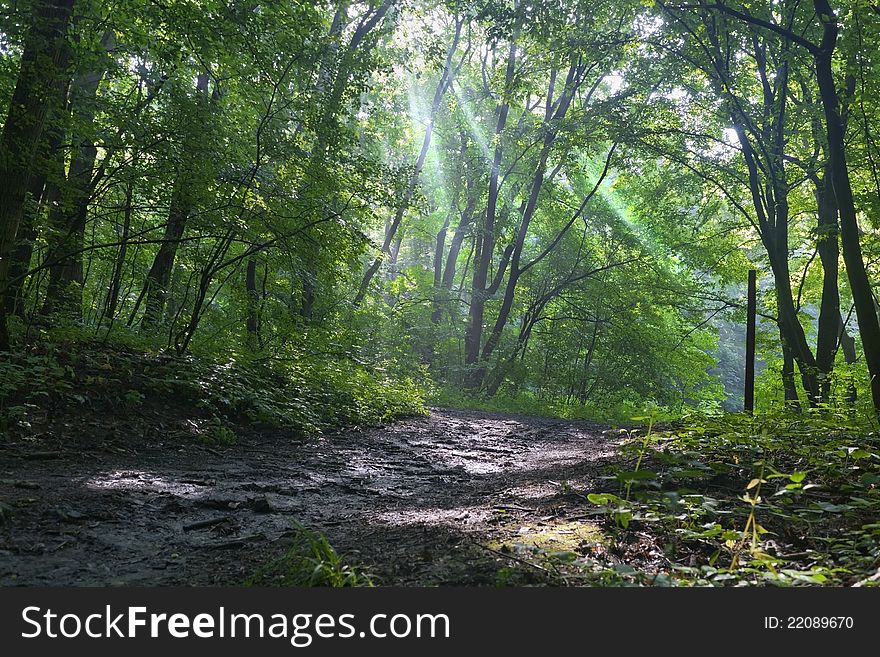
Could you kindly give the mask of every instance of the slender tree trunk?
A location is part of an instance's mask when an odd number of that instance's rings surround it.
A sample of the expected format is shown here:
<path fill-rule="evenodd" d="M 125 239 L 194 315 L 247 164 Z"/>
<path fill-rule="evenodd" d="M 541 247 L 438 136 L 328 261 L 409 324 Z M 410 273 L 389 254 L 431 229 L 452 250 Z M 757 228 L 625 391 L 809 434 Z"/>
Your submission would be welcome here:
<path fill-rule="evenodd" d="M 175 349 L 178 355 L 185 354 L 197 330 L 203 315 L 206 302 L 210 302 L 215 297 L 219 290 L 219 288 L 209 300 L 208 293 L 215 274 L 224 266 L 223 261 L 231 246 L 235 237 L 236 229 L 232 228 L 216 243 L 208 260 L 202 268 L 199 277 L 199 283 L 193 303 L 190 318 L 185 327 L 172 336 Z M 177 317 L 170 328 L 173 334 Z"/>
<path fill-rule="evenodd" d="M 10 267 L 7 297 L 8 312 L 24 318 L 26 305 L 25 300 L 25 285 L 31 262 L 36 238 L 39 217 L 45 206 L 59 203 L 59 186 L 47 182 L 50 172 L 54 170 L 57 181 L 64 178 L 63 132 L 62 118 L 66 111 L 66 102 L 70 80 L 65 76 L 59 76 L 56 80 L 57 89 L 53 93 L 55 100 L 53 106 L 49 108 L 46 127 L 43 132 L 40 150 L 32 166 L 31 178 L 29 184 L 29 198 L 22 214 L 17 237 L 17 246 L 13 253 Z M 64 63 L 69 58 L 65 54 Z"/>
<path fill-rule="evenodd" d="M 444 68 L 435 91 L 422 145 L 412 174 L 403 197 L 386 231 L 380 254 L 368 267 L 363 277 L 358 291 L 354 299 L 355 306 L 363 301 L 372 280 L 386 257 L 396 262 L 396 256 L 399 249 L 399 240 L 395 242 L 397 232 L 407 209 L 418 186 L 420 177 L 432 142 L 435 118 L 441 106 L 444 95 L 451 85 L 454 77 L 453 61 L 460 39 L 462 28 L 464 23 L 463 19 L 458 19 L 453 37 L 447 52 Z M 393 249 L 393 244 L 397 244 L 397 249 Z"/>
<path fill-rule="evenodd" d="M 544 173 L 550 148 L 553 142 L 553 138 L 548 136 L 545 141 L 533 181 L 527 205 L 521 221 L 517 235 L 513 244 L 510 266 L 510 270 L 504 295 L 497 319 L 482 351 L 480 360 L 481 364 L 475 375 L 475 384 L 480 385 L 485 375 L 486 364 L 497 346 L 512 309 L 517 284 L 521 273 L 520 264 L 522 252 L 528 232 L 531 219 L 535 211 L 544 179 Z"/>
<path fill-rule="evenodd" d="M 84 242 L 90 196 L 93 192 L 92 178 L 98 151 L 92 133 L 97 107 L 97 91 L 106 72 L 107 58 L 103 58 L 103 67 L 74 77 L 70 90 L 70 99 L 75 125 L 84 133 L 72 139 L 77 148 L 72 157 L 66 180 L 61 189 L 61 201 L 50 210 L 48 221 L 51 237 L 48 252 L 49 278 L 43 312 L 47 314 L 62 312 L 75 319 L 81 319 L 82 310 L 83 264 L 82 250 Z M 114 34 L 109 30 L 102 39 L 102 46 L 108 51 L 113 48 Z"/>
<path fill-rule="evenodd" d="M 830 394 L 835 352 L 842 327 L 840 323 L 838 220 L 836 205 L 830 176 L 827 169 L 823 180 L 817 181 L 815 193 L 818 213 L 818 234 L 817 247 L 823 270 L 823 282 L 816 347 L 816 364 L 820 379 L 819 384 L 820 400 L 827 403 Z"/>
<path fill-rule="evenodd" d="M 142 328 L 150 330 L 160 323 L 164 312 L 178 247 L 193 207 L 186 181 L 178 178 L 172 197 L 168 218 L 162 242 L 146 278 L 145 289 L 145 309 L 142 321 Z"/>
<path fill-rule="evenodd" d="M 801 375 L 801 382 L 808 396 L 809 404 L 814 405 L 819 397 L 816 360 L 806 339 L 806 335 L 798 317 L 791 288 L 788 256 L 787 239 L 783 244 L 779 239 L 775 244 L 775 257 L 771 257 L 771 267 L 774 273 L 778 320 L 781 336 L 792 357 L 797 364 Z M 785 223 L 787 237 L 787 219 Z"/>
<path fill-rule="evenodd" d="M 105 305 L 105 316 L 111 324 L 115 316 L 122 284 L 122 270 L 126 261 L 132 214 L 133 192 L 133 180 L 129 180 L 126 191 L 122 233 L 120 239 L 121 243 L 118 250 Z"/>
<path fill-rule="evenodd" d="M 844 362 L 850 365 L 855 364 L 858 360 L 858 355 L 856 349 L 856 341 L 846 330 L 842 317 L 840 317 L 840 334 L 839 339 L 840 343 L 840 347 L 844 354 Z"/>
<path fill-rule="evenodd" d="M 487 378 L 489 381 L 485 388 L 487 396 L 494 397 L 503 383 L 520 353 L 524 353 L 530 339 L 532 331 L 547 304 L 552 300 L 553 295 L 537 299 L 524 315 L 521 328 L 517 338 L 517 342 L 512 351 Z"/>
<path fill-rule="evenodd" d="M 507 284 L 499 313 L 492 330 L 482 350 L 478 364 L 473 373 L 472 386 L 477 387 L 482 386 L 488 362 L 499 343 L 512 309 L 519 278 L 523 271 L 520 267 L 521 258 L 532 219 L 537 208 L 539 198 L 543 187 L 548 158 L 557 136 L 557 129 L 549 129 L 544 137 L 543 144 L 534 173 L 527 202 L 524 209 L 517 234 L 512 246 Z M 552 116 L 549 114 L 553 91 L 553 81 L 548 92 L 548 113 L 544 118 L 557 124 L 563 120 L 580 83 L 578 65 L 572 64 L 567 77 L 565 89 L 559 99 L 557 108 Z"/>
<path fill-rule="evenodd" d="M 481 232 L 477 237 L 477 259 L 473 276 L 468 324 L 465 336 L 465 364 L 470 370 L 466 383 L 469 388 L 477 388 L 481 385 L 483 373 L 479 365 L 487 290 L 488 274 L 494 251 L 495 223 L 499 190 L 499 182 L 503 151 L 502 137 L 505 130 L 509 111 L 509 90 L 514 77 L 517 59 L 516 35 L 510 42 L 507 60 L 504 89 L 499 103 L 496 108 L 496 127 L 494 133 L 495 148 L 490 173 L 487 206 L 485 217 Z"/>
<path fill-rule="evenodd" d="M 461 181 L 455 188 L 449 213 L 446 215 L 443 226 L 436 236 L 435 250 L 433 263 L 434 281 L 434 287 L 431 318 L 433 324 L 439 324 L 442 317 L 443 305 L 446 300 L 447 292 L 444 288 L 444 256 L 446 252 L 446 243 L 452 215 L 459 208 L 462 186 L 467 187 L 467 182 Z M 467 152 L 468 138 L 466 133 L 462 131 L 459 153 L 460 160 L 464 162 Z M 453 239 L 453 248 L 459 232 L 462 232 L 461 241 L 464 237 L 462 224 L 460 221 L 459 226 L 462 230 L 456 229 Z M 453 269 L 461 246 L 460 239 L 456 248 L 455 258 L 452 262 Z M 447 269 L 450 264 L 447 259 Z M 464 221 L 464 215 L 460 220 Z"/>
<path fill-rule="evenodd" d="M 162 243 L 155 256 L 147 276 L 142 296 L 145 300 L 145 309 L 141 324 L 143 329 L 152 330 L 161 322 L 165 311 L 177 251 L 188 221 L 195 208 L 196 188 L 196 179 L 193 169 L 200 166 L 205 166 L 205 162 L 199 161 L 200 155 L 195 149 L 195 136 L 191 133 L 186 136 L 183 159 L 180 163 L 169 207 L 169 212 Z M 209 76 L 203 71 L 197 78 L 197 98 L 199 107 L 207 104 Z"/>
<path fill-rule="evenodd" d="M 73 6 L 74 0 L 39 0 L 33 4 L 33 20 L 25 43 L 16 84 L 0 137 L 0 351 L 8 350 L 7 303 L 3 300 L 9 280 L 9 270 L 28 191 L 32 170 L 50 107 L 60 105 L 59 99 L 54 97 L 59 89 L 58 80 L 67 54 L 66 39 L 67 29 Z"/>
<path fill-rule="evenodd" d="M 476 198 L 471 198 L 463 212 L 451 239 L 450 246 L 445 258 L 439 291 L 435 297 L 435 304 L 432 314 L 432 321 L 436 324 L 440 322 L 442 317 L 443 305 L 449 301 L 455 278 L 458 259 L 469 227 L 471 223 L 476 205 Z"/>
<path fill-rule="evenodd" d="M 839 320 L 840 333 L 839 338 L 840 348 L 843 352 L 844 356 L 844 362 L 849 365 L 853 365 L 858 361 L 858 357 L 855 339 L 847 332 L 842 315 Z M 847 401 L 853 410 L 857 400 L 857 388 L 854 382 L 850 380 L 848 384 Z"/>
<path fill-rule="evenodd" d="M 783 363 L 781 375 L 784 394 L 785 406 L 795 411 L 800 411 L 800 402 L 797 387 L 795 381 L 795 363 L 792 351 L 788 346 L 782 337 Z M 781 328 L 779 333 L 783 334 Z"/>
<path fill-rule="evenodd" d="M 388 278 L 391 282 L 397 279 L 399 272 L 399 266 L 398 268 L 399 259 L 402 243 L 402 237 L 398 235 L 393 244 L 389 256 L 389 267 Z"/>
<path fill-rule="evenodd" d="M 456 273 L 458 258 L 467 233 L 467 229 L 472 219 L 473 213 L 473 206 L 470 212 L 467 212 L 462 218 L 455 230 L 445 259 L 445 264 L 443 268 L 443 274 L 440 285 L 443 289 L 447 291 L 451 290 L 454 283 Z"/>
<path fill-rule="evenodd" d="M 730 51 L 721 41 L 719 30 L 725 28 L 714 21 L 707 22 L 707 36 L 714 49 L 713 79 L 719 94 L 728 101 L 731 119 L 738 135 L 748 172 L 748 182 L 762 241 L 766 249 L 775 280 L 778 314 L 778 324 L 784 352 L 788 352 L 797 365 L 810 404 L 815 405 L 819 398 L 816 361 L 799 320 L 791 289 L 788 241 L 789 206 L 788 201 L 789 188 L 785 168 L 787 88 L 789 84 L 788 47 L 782 48 L 774 75 L 768 74 L 766 45 L 762 48 L 757 35 L 752 40 L 755 63 L 762 90 L 763 117 L 757 125 L 752 115 L 745 109 L 751 101 L 736 97 L 730 86 Z"/>
<path fill-rule="evenodd" d="M 257 280 L 256 273 L 257 261 L 255 257 L 251 257 L 247 259 L 245 282 L 247 299 L 246 303 L 247 307 L 246 325 L 247 337 L 247 345 L 249 349 L 254 350 L 260 345 L 259 324 L 259 293 L 257 287 Z"/>
<path fill-rule="evenodd" d="M 450 223 L 450 217 L 447 215 L 441 228 L 436 237 L 433 261 L 433 285 L 434 289 L 432 307 L 431 321 L 435 324 L 439 324 L 442 314 L 442 290 L 443 258 L 446 248 L 446 242 L 447 234 Z"/>
<path fill-rule="evenodd" d="M 760 228 L 760 234 L 774 276 L 779 328 L 784 350 L 788 349 L 799 367 L 802 382 L 811 404 L 815 403 L 819 395 L 816 373 L 816 363 L 799 320 L 791 288 L 788 246 L 788 211 L 787 192 L 784 184 L 768 185 L 769 200 L 765 202 L 755 153 L 743 127 L 740 123 L 737 128 L 749 176 L 749 187 Z M 777 175 L 784 178 L 784 172 L 780 171 Z"/>
<path fill-rule="evenodd" d="M 34 172 L 31 177 L 27 201 L 22 213 L 17 236 L 17 244 L 11 256 L 12 260 L 8 273 L 9 281 L 5 294 L 6 312 L 9 316 L 14 315 L 24 319 L 26 303 L 23 295 L 25 280 L 30 267 L 36 235 L 36 224 L 43 202 L 46 177 L 43 172 Z"/>
<path fill-rule="evenodd" d="M 591 337 L 590 344 L 584 359 L 581 376 L 581 381 L 577 397 L 582 405 L 587 401 L 587 391 L 588 375 L 592 362 L 599 335 L 599 321 L 593 322 L 593 331 Z"/>

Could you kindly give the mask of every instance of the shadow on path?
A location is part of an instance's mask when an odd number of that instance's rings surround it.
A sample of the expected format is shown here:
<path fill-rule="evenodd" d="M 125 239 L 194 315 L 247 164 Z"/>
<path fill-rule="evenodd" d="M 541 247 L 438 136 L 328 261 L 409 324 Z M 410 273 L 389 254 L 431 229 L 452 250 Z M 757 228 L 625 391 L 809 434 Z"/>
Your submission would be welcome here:
<path fill-rule="evenodd" d="M 613 459 L 616 435 L 590 423 L 435 409 L 429 417 L 406 420 L 381 428 L 345 431 L 308 442 L 279 434 L 261 434 L 243 438 L 233 446 L 211 450 L 195 443 L 155 446 L 122 453 L 77 451 L 44 461 L 12 449 L 0 450 L 0 499 L 10 508 L 0 530 L 0 585 L 130 585 L 238 584 L 284 547 L 295 520 L 323 532 L 341 555 L 366 567 L 378 584 L 494 584 L 500 567 L 512 565 L 510 559 L 485 547 L 545 527 L 587 520 L 589 506 L 571 490 L 584 494 L 595 487 L 602 465 Z"/>

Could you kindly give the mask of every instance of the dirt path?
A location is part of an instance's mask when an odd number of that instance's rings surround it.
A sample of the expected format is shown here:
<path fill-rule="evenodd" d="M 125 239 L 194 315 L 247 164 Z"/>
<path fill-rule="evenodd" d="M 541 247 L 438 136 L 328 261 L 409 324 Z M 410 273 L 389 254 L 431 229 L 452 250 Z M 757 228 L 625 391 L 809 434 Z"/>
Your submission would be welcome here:
<path fill-rule="evenodd" d="M 367 568 L 377 584 L 495 584 L 501 567 L 518 565 L 501 543 L 516 536 L 527 542 L 555 528 L 563 535 L 580 539 L 580 527 L 588 528 L 589 507 L 577 493 L 594 488 L 602 464 L 613 456 L 613 434 L 590 424 L 436 409 L 430 417 L 407 420 L 379 429 L 351 430 L 305 442 L 266 434 L 243 438 L 229 448 L 208 448 L 196 443 L 67 451 L 40 451 L 40 445 L 0 444 L 0 578 L 1 585 L 109 585 L 238 584 L 262 563 L 282 551 L 295 520 L 325 533 L 340 555 Z"/>

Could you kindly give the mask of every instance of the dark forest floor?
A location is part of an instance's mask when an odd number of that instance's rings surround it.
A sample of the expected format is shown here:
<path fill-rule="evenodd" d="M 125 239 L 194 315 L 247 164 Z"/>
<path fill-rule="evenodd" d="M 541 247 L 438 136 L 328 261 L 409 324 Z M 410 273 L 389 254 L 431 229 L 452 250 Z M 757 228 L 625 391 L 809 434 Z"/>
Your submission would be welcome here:
<path fill-rule="evenodd" d="M 583 495 L 595 489 L 604 464 L 613 459 L 618 434 L 589 423 L 437 409 L 427 417 L 405 420 L 379 428 L 351 429 L 315 439 L 295 439 L 276 432 L 243 434 L 230 446 L 208 446 L 184 439 L 186 420 L 148 439 L 122 432 L 99 440 L 93 436 L 102 426 L 74 429 L 75 440 L 56 435 L 52 442 L 0 440 L 0 498 L 6 506 L 0 530 L 0 585 L 211 585 L 243 583 L 265 562 L 282 553 L 293 535 L 295 522 L 323 532 L 344 560 L 365 569 L 377 585 L 483 585 L 559 581 L 558 574 L 523 555 L 522 546 L 608 558 L 594 508 Z"/>

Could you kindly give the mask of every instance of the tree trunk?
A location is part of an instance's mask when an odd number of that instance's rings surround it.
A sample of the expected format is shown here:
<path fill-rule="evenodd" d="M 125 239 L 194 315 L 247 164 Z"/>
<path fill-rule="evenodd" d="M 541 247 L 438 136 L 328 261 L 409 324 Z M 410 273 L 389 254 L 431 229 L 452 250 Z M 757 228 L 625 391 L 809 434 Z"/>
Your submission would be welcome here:
<path fill-rule="evenodd" d="M 439 324 L 442 314 L 442 290 L 443 258 L 446 248 L 446 242 L 447 234 L 450 223 L 450 217 L 447 215 L 441 228 L 436 237 L 433 261 L 433 283 L 434 291 L 432 305 L 431 321 L 435 324 Z"/>
<path fill-rule="evenodd" d="M 260 343 L 259 326 L 259 293 L 257 288 L 256 275 L 256 269 L 257 261 L 255 257 L 250 257 L 247 261 L 245 281 L 247 299 L 246 303 L 247 309 L 246 325 L 247 335 L 247 345 L 250 350 L 256 350 Z"/>
<path fill-rule="evenodd" d="M 83 263 L 82 250 L 84 243 L 89 201 L 93 190 L 92 178 L 98 151 L 92 133 L 96 112 L 97 91 L 106 71 L 108 59 L 104 58 L 102 67 L 75 77 L 70 87 L 70 100 L 75 125 L 85 134 L 73 136 L 72 143 L 78 146 L 72 157 L 66 180 L 62 186 L 60 202 L 53 207 L 49 214 L 48 222 L 51 234 L 47 258 L 49 265 L 49 280 L 43 310 L 45 314 L 61 312 L 77 320 L 81 319 L 82 309 Z M 112 49 L 114 40 L 113 31 L 107 31 L 102 39 L 102 46 L 107 50 Z"/>
<path fill-rule="evenodd" d="M 208 293 L 215 274 L 227 264 L 224 260 L 234 240 L 236 232 L 235 227 L 227 230 L 225 234 L 214 246 L 208 260 L 201 268 L 199 279 L 199 283 L 193 303 L 190 317 L 185 328 L 169 336 L 178 355 L 184 354 L 187 350 L 201 321 L 206 303 L 210 303 L 219 291 L 219 287 L 209 299 Z M 171 326 L 173 333 L 179 312 Z"/>
<path fill-rule="evenodd" d="M 46 186 L 46 175 L 42 172 L 34 172 L 31 177 L 26 205 L 23 210 L 16 240 L 17 244 L 11 256 L 12 261 L 9 268 L 7 286 L 4 299 L 7 315 L 24 318 L 25 312 L 24 285 L 32 257 L 34 242 L 36 238 L 36 224 L 43 203 L 43 199 Z"/>
<path fill-rule="evenodd" d="M 64 178 L 63 129 L 62 118 L 66 110 L 66 102 L 70 80 L 65 76 L 60 76 L 56 79 L 55 102 L 49 109 L 38 155 L 33 164 L 29 186 L 29 199 L 22 213 L 17 238 L 17 245 L 12 257 L 9 274 L 9 285 L 7 289 L 7 311 L 24 319 L 26 305 L 24 295 L 25 285 L 32 258 L 39 217 L 44 207 L 59 202 L 59 190 L 56 184 L 48 183 L 49 173 L 54 170 L 56 179 L 60 180 Z M 68 60 L 66 54 L 63 59 Z"/>
<path fill-rule="evenodd" d="M 845 364 L 854 365 L 858 360 L 858 356 L 856 348 L 856 341 L 847 331 L 842 315 L 839 319 L 840 334 L 839 337 L 840 349 L 843 351 Z M 854 381 L 850 380 L 848 384 L 847 401 L 853 410 L 857 400 L 857 388 Z"/>
<path fill-rule="evenodd" d="M 823 281 L 816 347 L 816 364 L 819 376 L 819 393 L 821 402 L 827 402 L 830 394 L 835 352 L 842 327 L 840 323 L 838 222 L 836 205 L 830 176 L 826 166 L 825 179 L 816 182 L 815 194 L 817 203 L 818 225 L 818 234 L 817 247 L 823 270 Z"/>
<path fill-rule="evenodd" d="M 172 196 L 168 220 L 161 245 L 156 255 L 146 278 L 145 289 L 145 309 L 142 321 L 142 327 L 148 330 L 154 328 L 161 320 L 164 312 L 177 250 L 193 207 L 189 191 L 184 189 L 189 184 L 179 178 Z"/>
<path fill-rule="evenodd" d="M 44 129 L 49 108 L 54 105 L 60 105 L 60 99 L 54 97 L 59 89 L 57 82 L 67 56 L 66 35 L 74 0 L 38 0 L 33 7 L 33 20 L 25 43 L 16 84 L 0 137 L 0 351 L 8 350 L 7 303 L 3 300 L 9 280 L 9 271 L 20 223 L 26 202 L 32 168 Z"/>
<path fill-rule="evenodd" d="M 121 243 L 118 250 L 105 305 L 105 316 L 111 324 L 114 320 L 122 283 L 122 271 L 126 260 L 132 215 L 133 191 L 133 181 L 129 179 L 126 192 L 122 233 L 120 239 Z"/>
<path fill-rule="evenodd" d="M 531 305 L 523 317 L 520 331 L 517 337 L 516 345 L 507 358 L 503 360 L 487 378 L 486 391 L 487 396 L 494 397 L 505 380 L 520 353 L 524 354 L 530 339 L 533 328 L 538 322 L 545 307 L 556 295 L 547 295 L 539 298 Z"/>
<path fill-rule="evenodd" d="M 511 39 L 507 60 L 504 89 L 499 103 L 496 109 L 496 126 L 494 134 L 495 148 L 490 173 L 487 206 L 484 223 L 478 237 L 477 260 L 473 275 L 468 324 L 465 335 L 465 364 L 469 369 L 466 385 L 471 388 L 479 388 L 482 380 L 479 364 L 487 290 L 488 274 L 494 251 L 495 225 L 499 187 L 500 170 L 503 154 L 502 136 L 505 129 L 509 112 L 509 102 L 508 95 L 515 73 L 517 58 L 516 38 Z"/>
<path fill-rule="evenodd" d="M 551 128 L 545 134 L 542 147 L 531 184 L 528 200 L 523 211 L 517 235 L 514 242 L 509 266 L 510 270 L 504 295 L 497 319 L 481 353 L 479 363 L 473 373 L 472 385 L 477 388 L 483 384 L 489 359 L 498 345 L 512 309 L 518 280 L 524 270 L 520 268 L 521 258 L 529 228 L 536 209 L 545 178 L 545 173 L 548 159 L 557 135 L 557 128 Z M 577 64 L 572 64 L 569 70 L 564 91 L 559 99 L 558 107 L 552 115 L 549 114 L 553 92 L 553 77 L 548 94 L 548 113 L 545 117 L 546 122 L 552 121 L 557 126 L 565 117 L 571 102 L 581 82 Z"/>
<path fill-rule="evenodd" d="M 455 279 L 458 258 L 466 236 L 467 230 L 471 223 L 476 205 L 476 198 L 471 198 L 463 211 L 459 222 L 453 234 L 449 249 L 446 255 L 439 291 L 435 297 L 435 304 L 432 314 L 432 323 L 438 324 L 442 317 L 443 304 L 448 302 Z"/>
<path fill-rule="evenodd" d="M 381 266 L 384 258 L 389 257 L 395 263 L 400 241 L 395 241 L 396 235 L 405 213 L 418 186 L 419 180 L 431 145 L 436 115 L 440 108 L 444 95 L 451 85 L 454 77 L 453 60 L 459 42 L 464 21 L 457 18 L 455 31 L 447 53 L 444 68 L 435 91 L 422 146 L 403 198 L 400 203 L 386 232 L 380 253 L 368 267 L 362 279 L 361 284 L 354 300 L 355 305 L 362 303 L 373 278 Z M 397 249 L 393 249 L 392 244 L 397 244 Z"/>
<path fill-rule="evenodd" d="M 169 207 L 168 221 L 165 228 L 163 240 L 147 275 L 142 295 L 145 299 L 145 309 L 141 324 L 143 329 L 152 330 L 161 322 L 166 306 L 177 251 L 188 221 L 195 208 L 196 191 L 194 187 L 196 183 L 193 168 L 205 163 L 197 161 L 200 155 L 194 152 L 194 133 L 187 134 L 183 159 L 180 163 Z M 197 77 L 197 96 L 199 105 L 207 104 L 209 76 L 206 71 Z"/>
<path fill-rule="evenodd" d="M 399 274 L 399 257 L 402 244 L 402 237 L 398 235 L 393 244 L 389 256 L 389 265 L 388 280 L 392 281 L 396 280 Z"/>
<path fill-rule="evenodd" d="M 872 401 L 876 412 L 880 414 L 880 323 L 874 310 L 872 289 L 866 270 L 861 248 L 857 216 L 845 150 L 845 133 L 840 112 L 840 105 L 832 67 L 832 58 L 837 44 L 838 30 L 837 18 L 826 0 L 814 0 L 814 6 L 823 24 L 823 38 L 820 48 L 814 53 L 817 81 L 824 112 L 828 149 L 828 163 L 839 214 L 842 251 L 854 304 L 864 353 L 869 372 Z"/>
<path fill-rule="evenodd" d="M 784 394 L 784 398 L 786 407 L 796 412 L 800 412 L 800 403 L 796 384 L 795 383 L 795 367 L 793 355 L 791 350 L 783 340 L 783 356 L 782 379 Z"/>
<path fill-rule="evenodd" d="M 783 340 L 792 357 L 797 364 L 800 372 L 802 385 L 808 396 L 809 404 L 814 405 L 819 397 L 816 360 L 807 342 L 805 333 L 797 315 L 791 290 L 787 255 L 783 260 L 782 256 L 777 256 L 775 263 L 771 263 L 776 281 L 777 308 L 780 333 Z"/>
<path fill-rule="evenodd" d="M 765 201 L 755 152 L 742 125 L 738 124 L 737 129 L 749 175 L 749 187 L 760 228 L 760 236 L 766 251 L 775 280 L 775 289 L 778 313 L 778 325 L 784 350 L 788 349 L 799 368 L 803 385 L 811 404 L 815 404 L 819 397 L 815 358 L 808 344 L 795 307 L 791 288 L 788 246 L 788 206 L 786 185 L 778 183 L 774 186 L 767 185 L 770 198 Z M 775 160 L 770 164 L 780 168 L 775 175 L 784 180 L 784 173 L 779 162 Z"/>
<path fill-rule="evenodd" d="M 537 205 L 544 179 L 544 173 L 550 148 L 553 142 L 553 137 L 548 135 L 545 139 L 544 147 L 541 153 L 533 180 L 527 206 L 524 213 L 513 245 L 510 266 L 510 271 L 501 307 L 493 329 L 488 338 L 481 354 L 481 365 L 478 369 L 476 375 L 479 379 L 477 385 L 481 384 L 485 373 L 486 364 L 500 341 L 501 335 L 509 317 L 513 304 L 517 284 L 521 273 L 520 266 L 521 257 L 531 220 Z"/>

